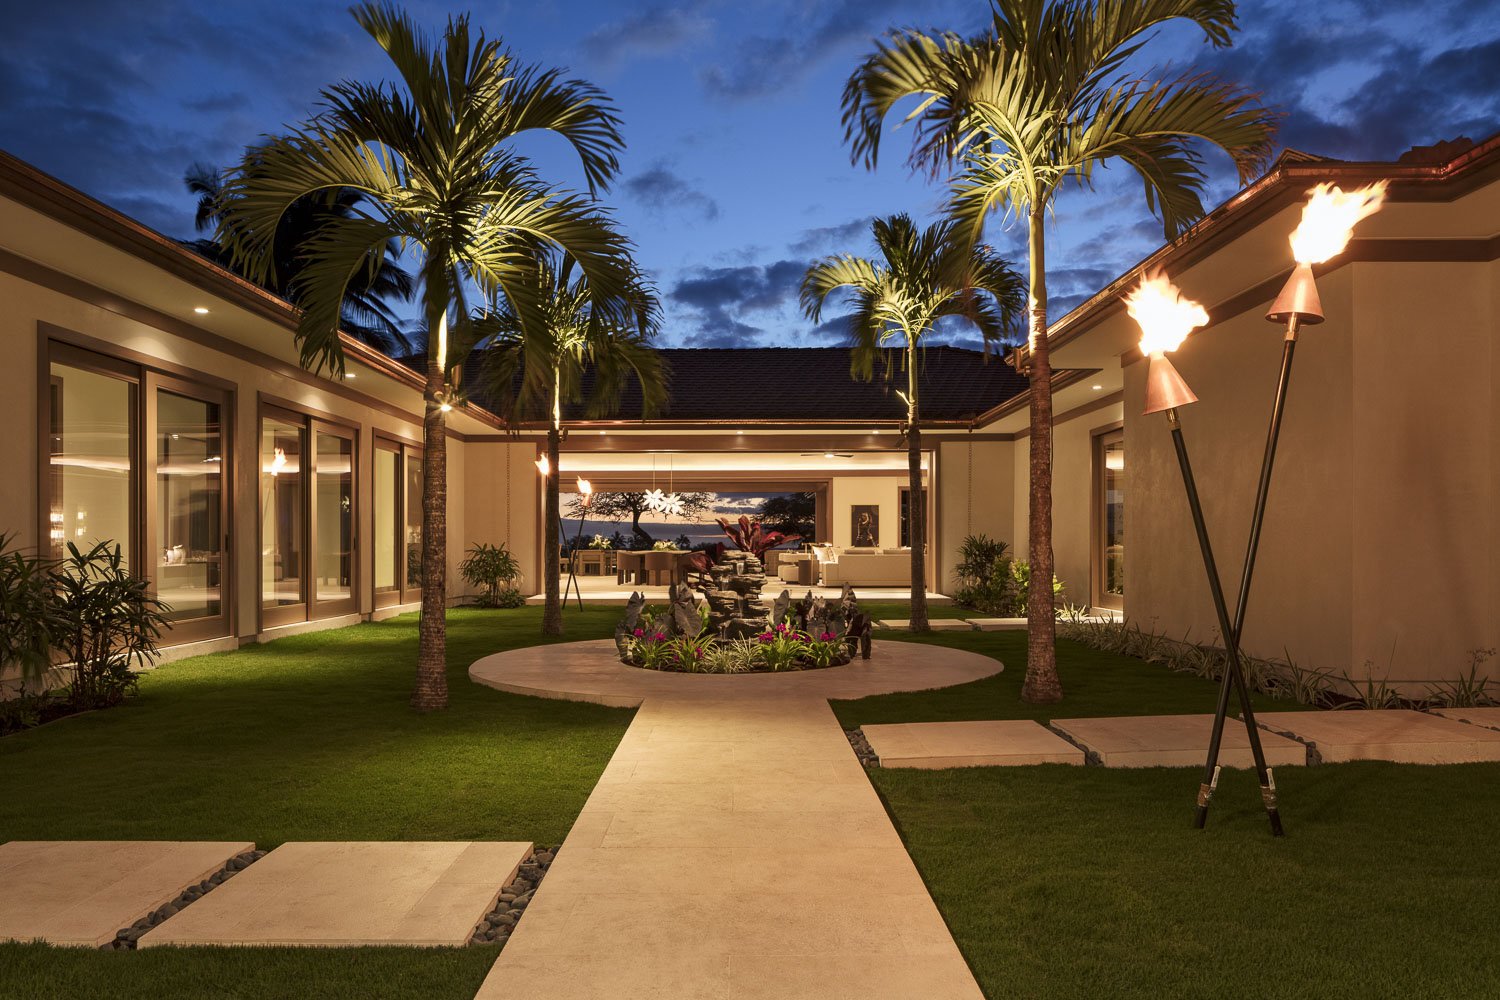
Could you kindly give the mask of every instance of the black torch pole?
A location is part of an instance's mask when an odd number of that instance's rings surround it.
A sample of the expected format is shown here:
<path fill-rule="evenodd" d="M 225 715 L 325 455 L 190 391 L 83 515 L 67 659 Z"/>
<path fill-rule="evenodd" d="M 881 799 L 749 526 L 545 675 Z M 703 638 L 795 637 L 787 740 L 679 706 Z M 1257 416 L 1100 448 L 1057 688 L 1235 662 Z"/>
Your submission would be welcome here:
<path fill-rule="evenodd" d="M 1300 322 L 1296 313 L 1289 316 L 1282 360 L 1264 454 L 1232 629 L 1225 637 L 1226 645 L 1233 648 L 1235 659 L 1239 657 L 1241 640 L 1268 497 Z M 1220 711 L 1216 716 L 1206 768 L 1210 774 L 1216 770 L 1228 696 L 1227 685 L 1220 691 Z M 1279 834 L 1281 830 L 1275 787 L 1263 774 L 1261 782 L 1262 795 L 1275 832 Z M 1255 741 L 1259 738 L 1246 685 L 1237 683 L 1242 715 Z M 1201 828 L 1206 820 L 1207 797 L 1201 790 L 1196 825 Z"/>
<path fill-rule="evenodd" d="M 1280 836 L 1283 830 L 1275 800 L 1273 779 L 1266 764 L 1263 750 L 1250 708 L 1248 689 L 1245 684 L 1222 585 L 1215 562 L 1187 449 L 1175 407 L 1165 410 L 1167 417 L 1221 632 L 1225 638 L 1227 661 L 1220 691 L 1204 778 L 1199 793 L 1195 826 L 1202 829 L 1206 821 L 1209 802 L 1217 782 L 1218 760 L 1224 723 L 1227 715 L 1230 685 L 1237 689 L 1242 707 L 1246 713 L 1244 720 L 1273 835 Z M 1270 795 L 1263 794 L 1266 789 L 1272 790 Z"/>
<path fill-rule="evenodd" d="M 576 578 L 578 550 L 589 504 L 585 503 L 579 522 L 569 559 L 570 569 L 568 583 L 563 592 L 563 602 L 565 603 L 570 590 L 576 595 L 579 611 L 583 611 L 583 604 L 581 596 L 581 587 Z"/>

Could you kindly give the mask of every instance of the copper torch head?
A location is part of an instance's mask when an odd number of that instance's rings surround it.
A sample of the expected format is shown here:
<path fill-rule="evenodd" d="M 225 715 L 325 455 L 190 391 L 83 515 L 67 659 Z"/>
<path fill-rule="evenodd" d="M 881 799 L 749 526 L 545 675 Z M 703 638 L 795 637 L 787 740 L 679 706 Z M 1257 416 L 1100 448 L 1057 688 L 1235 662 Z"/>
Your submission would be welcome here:
<path fill-rule="evenodd" d="M 1198 398 L 1165 355 L 1156 352 L 1149 357 L 1144 415 L 1148 415 L 1196 402 Z"/>
<path fill-rule="evenodd" d="M 1296 315 L 1301 325 L 1311 325 L 1323 322 L 1324 317 L 1314 276 L 1310 265 L 1298 263 L 1265 317 L 1271 322 L 1284 323 Z"/>

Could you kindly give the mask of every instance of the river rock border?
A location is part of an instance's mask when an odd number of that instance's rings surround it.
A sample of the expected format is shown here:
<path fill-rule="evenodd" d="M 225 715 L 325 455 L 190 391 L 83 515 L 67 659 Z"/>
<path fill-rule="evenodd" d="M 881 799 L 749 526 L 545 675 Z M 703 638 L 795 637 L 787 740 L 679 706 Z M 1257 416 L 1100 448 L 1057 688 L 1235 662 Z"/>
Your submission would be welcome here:
<path fill-rule="evenodd" d="M 875 752 L 860 728 L 845 730 L 845 734 L 861 764 L 867 769 L 875 769 L 881 766 L 878 756 Z"/>
<path fill-rule="evenodd" d="M 176 897 L 118 932 L 115 939 L 100 946 L 100 950 L 113 951 L 136 950 L 140 937 L 181 910 L 265 856 L 269 852 L 262 850 L 253 850 L 234 856 L 218 872 L 189 887 Z"/>
<path fill-rule="evenodd" d="M 469 940 L 469 945 L 504 944 L 523 915 L 536 890 L 560 849 L 538 846 L 520 866 L 515 879 L 503 888 L 494 907 L 476 926 Z"/>

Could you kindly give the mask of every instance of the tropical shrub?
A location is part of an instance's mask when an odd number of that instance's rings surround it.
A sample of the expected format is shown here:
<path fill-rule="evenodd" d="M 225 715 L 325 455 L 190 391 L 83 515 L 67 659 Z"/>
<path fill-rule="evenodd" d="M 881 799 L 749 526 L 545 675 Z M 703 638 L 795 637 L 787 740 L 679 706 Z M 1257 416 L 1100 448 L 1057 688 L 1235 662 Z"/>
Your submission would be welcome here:
<path fill-rule="evenodd" d="M 0 668 L 12 666 L 19 668 L 24 687 L 40 682 L 51 664 L 51 651 L 55 636 L 62 628 L 53 597 L 53 567 L 50 561 L 15 547 L 13 534 L 0 534 Z"/>
<path fill-rule="evenodd" d="M 762 662 L 766 669 L 775 672 L 795 668 L 807 651 L 806 636 L 784 623 L 779 623 L 760 635 L 761 652 Z"/>
<path fill-rule="evenodd" d="M 792 544 L 800 541 L 802 536 L 796 534 L 786 535 L 777 531 L 765 531 L 759 519 L 742 515 L 735 525 L 723 517 L 715 520 L 737 549 L 751 553 L 762 560 L 766 552 L 779 546 Z"/>
<path fill-rule="evenodd" d="M 482 589 L 475 599 L 476 606 L 487 608 L 513 608 L 525 605 L 524 597 L 515 585 L 522 575 L 519 564 L 504 542 L 497 545 L 481 543 L 468 551 L 467 557 L 459 566 L 460 575 L 469 586 Z"/>
<path fill-rule="evenodd" d="M 69 699 L 75 711 L 117 704 L 136 689 L 137 681 L 133 668 L 153 664 L 159 654 L 158 641 L 166 625 L 169 606 L 151 594 L 147 580 L 131 575 L 125 567 L 120 545 L 103 540 L 86 552 L 69 542 L 68 555 L 53 575 L 58 624 L 56 643 L 73 667 Z"/>
<path fill-rule="evenodd" d="M 984 534 L 966 536 L 960 548 L 960 562 L 956 569 L 958 584 L 953 597 L 959 604 L 999 616 L 1013 616 L 1021 600 L 1017 593 L 1007 543 L 990 539 Z"/>

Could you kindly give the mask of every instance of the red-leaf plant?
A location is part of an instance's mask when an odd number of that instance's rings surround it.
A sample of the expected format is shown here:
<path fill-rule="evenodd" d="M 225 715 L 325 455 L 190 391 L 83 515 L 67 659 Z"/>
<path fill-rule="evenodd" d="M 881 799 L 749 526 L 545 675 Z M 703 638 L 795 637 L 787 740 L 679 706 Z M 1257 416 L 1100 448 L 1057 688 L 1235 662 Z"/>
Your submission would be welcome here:
<path fill-rule="evenodd" d="M 776 531 L 764 531 L 759 519 L 753 519 L 743 515 L 738 520 L 738 526 L 723 518 L 718 518 L 717 523 L 738 549 L 754 554 L 758 558 L 764 558 L 765 552 L 780 545 L 798 542 L 802 537 L 798 534 L 785 535 Z"/>

